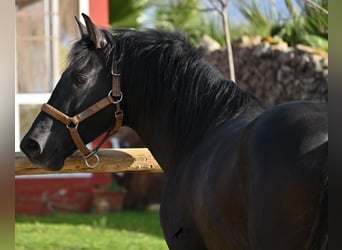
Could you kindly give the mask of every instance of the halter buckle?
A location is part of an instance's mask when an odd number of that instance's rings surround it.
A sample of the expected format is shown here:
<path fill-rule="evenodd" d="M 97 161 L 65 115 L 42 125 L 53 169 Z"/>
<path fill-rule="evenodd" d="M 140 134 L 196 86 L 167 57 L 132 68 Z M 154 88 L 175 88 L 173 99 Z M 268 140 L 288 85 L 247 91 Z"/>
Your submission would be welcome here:
<path fill-rule="evenodd" d="M 111 70 L 111 75 L 114 77 L 120 77 L 121 74 L 119 73 L 115 73 L 114 71 L 114 67 L 112 67 Z M 115 66 L 115 68 L 116 68 L 116 67 Z"/>
<path fill-rule="evenodd" d="M 115 111 L 115 118 L 118 118 L 119 116 L 123 116 L 123 110 L 117 110 L 119 111 Z"/>

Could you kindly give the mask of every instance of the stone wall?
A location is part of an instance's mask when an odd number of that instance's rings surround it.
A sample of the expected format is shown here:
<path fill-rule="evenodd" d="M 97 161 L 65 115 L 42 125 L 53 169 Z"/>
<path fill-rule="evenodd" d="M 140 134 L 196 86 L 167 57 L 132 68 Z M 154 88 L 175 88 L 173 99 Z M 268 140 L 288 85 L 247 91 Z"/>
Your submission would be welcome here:
<path fill-rule="evenodd" d="M 271 105 L 293 100 L 315 100 L 328 101 L 328 56 L 325 52 L 316 50 L 303 46 L 299 46 L 295 48 L 288 47 L 286 43 L 273 43 L 259 40 L 255 41 L 245 40 L 233 44 L 233 53 L 235 66 L 236 82 L 240 87 L 253 93 L 267 104 Z M 207 58 L 213 64 L 228 78 L 229 74 L 225 49 L 220 49 L 208 53 Z"/>

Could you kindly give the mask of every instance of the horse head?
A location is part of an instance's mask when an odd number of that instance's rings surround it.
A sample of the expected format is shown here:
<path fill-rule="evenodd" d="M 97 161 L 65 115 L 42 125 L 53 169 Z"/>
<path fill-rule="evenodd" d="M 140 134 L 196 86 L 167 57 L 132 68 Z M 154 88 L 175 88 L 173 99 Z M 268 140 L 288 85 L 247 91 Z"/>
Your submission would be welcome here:
<path fill-rule="evenodd" d="M 53 170 L 58 170 L 63 167 L 65 158 L 74 153 L 77 148 L 69 132 L 70 128 L 77 129 L 78 135 L 83 142 L 83 146 L 93 140 L 107 130 L 114 126 L 116 120 L 114 116 L 117 106 L 110 104 L 111 100 L 115 100 L 112 90 L 112 83 L 113 77 L 111 52 L 109 34 L 95 25 L 88 16 L 82 14 L 87 26 L 82 25 L 76 17 L 76 19 L 81 37 L 74 45 L 69 55 L 69 63 L 53 91 L 48 103 L 42 106 L 42 110 L 35 119 L 30 129 L 22 140 L 20 145 L 21 149 L 31 161 L 48 169 Z M 98 112 L 92 112 L 94 105 L 108 96 L 108 105 L 104 105 Z M 54 113 L 49 113 L 48 110 L 54 110 Z"/>

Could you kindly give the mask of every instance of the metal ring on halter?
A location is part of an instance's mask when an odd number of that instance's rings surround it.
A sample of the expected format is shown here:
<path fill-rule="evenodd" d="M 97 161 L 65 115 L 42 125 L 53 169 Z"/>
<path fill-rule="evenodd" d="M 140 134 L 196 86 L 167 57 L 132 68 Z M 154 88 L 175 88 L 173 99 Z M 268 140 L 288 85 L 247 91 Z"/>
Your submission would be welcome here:
<path fill-rule="evenodd" d="M 79 123 L 73 124 L 76 126 L 72 127 L 69 125 L 73 122 L 70 122 L 70 123 L 66 125 L 67 129 L 74 128 L 77 130 Z"/>
<path fill-rule="evenodd" d="M 88 168 L 95 168 L 98 164 L 100 160 L 100 159 L 96 152 L 94 152 L 96 151 L 92 152 L 86 156 L 84 156 L 85 161 L 85 165 L 86 164 Z M 96 160 L 95 164 L 91 165 L 88 161 L 88 159 L 92 157 L 93 155 L 96 159 Z"/>
<path fill-rule="evenodd" d="M 111 103 L 115 104 L 120 103 L 122 101 L 123 97 L 123 95 L 121 91 L 120 92 L 120 96 L 119 100 L 115 101 L 115 100 Z M 112 92 L 112 90 L 110 90 L 110 93 L 109 91 L 108 96 L 111 96 Z"/>

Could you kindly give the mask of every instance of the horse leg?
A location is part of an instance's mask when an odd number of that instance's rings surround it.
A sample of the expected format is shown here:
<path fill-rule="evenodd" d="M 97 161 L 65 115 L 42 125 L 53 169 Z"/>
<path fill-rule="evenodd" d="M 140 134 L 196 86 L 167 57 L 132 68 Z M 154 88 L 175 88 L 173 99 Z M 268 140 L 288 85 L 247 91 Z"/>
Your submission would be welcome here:
<path fill-rule="evenodd" d="M 189 226 L 189 224 L 185 224 L 184 222 L 179 224 L 178 229 L 168 230 L 164 230 L 165 235 L 168 235 L 165 237 L 167 243 L 170 250 L 185 250 L 192 249 L 201 250 L 205 250 L 207 249 L 204 244 L 200 236 L 198 235 L 193 226 Z"/>
<path fill-rule="evenodd" d="M 164 195 L 160 210 L 160 221 L 163 231 L 165 239 L 170 250 L 191 250 L 189 249 L 203 250 L 207 249 L 204 244 L 204 243 L 193 222 L 191 213 L 183 206 L 184 203 L 179 202 L 180 198 L 181 197 L 177 197 L 173 200 L 170 195 L 166 196 Z"/>

